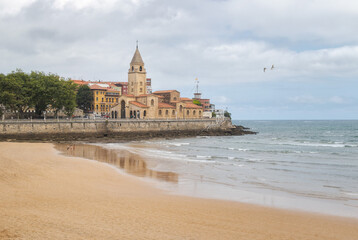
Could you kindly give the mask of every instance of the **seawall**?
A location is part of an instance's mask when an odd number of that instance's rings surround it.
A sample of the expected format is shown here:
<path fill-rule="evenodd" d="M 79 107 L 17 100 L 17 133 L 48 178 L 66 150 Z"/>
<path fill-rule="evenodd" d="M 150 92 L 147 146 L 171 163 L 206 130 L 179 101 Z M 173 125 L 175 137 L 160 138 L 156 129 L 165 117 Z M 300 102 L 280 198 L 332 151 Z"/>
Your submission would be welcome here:
<path fill-rule="evenodd" d="M 126 140 L 131 139 L 140 139 L 154 137 L 179 137 L 205 135 L 233 135 L 229 133 L 236 127 L 231 124 L 231 119 L 223 119 L 219 120 L 213 119 L 193 119 L 191 120 L 83 120 L 39 121 L 31 121 L 27 120 L 21 121 L 8 121 L 0 122 L 0 140 L 52 140 L 56 141 L 61 140 L 88 140 L 100 138 L 114 138 Z"/>

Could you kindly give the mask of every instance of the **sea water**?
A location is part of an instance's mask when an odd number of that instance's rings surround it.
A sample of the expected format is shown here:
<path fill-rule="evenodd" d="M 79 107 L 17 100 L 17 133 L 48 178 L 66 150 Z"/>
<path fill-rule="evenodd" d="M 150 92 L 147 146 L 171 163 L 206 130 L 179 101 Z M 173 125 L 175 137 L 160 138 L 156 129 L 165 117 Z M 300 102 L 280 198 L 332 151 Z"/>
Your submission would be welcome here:
<path fill-rule="evenodd" d="M 119 149 L 124 149 L 145 156 L 149 169 L 160 172 L 173 172 L 178 174 L 178 182 L 157 182 L 158 186 L 167 189 L 173 193 L 199 197 L 220 199 L 251 203 L 274 207 L 300 210 L 358 218 L 358 121 L 233 121 L 234 124 L 241 125 L 259 133 L 255 135 L 233 136 L 215 136 L 173 139 L 167 140 L 147 140 L 138 142 L 101 144 L 104 148 Z"/>

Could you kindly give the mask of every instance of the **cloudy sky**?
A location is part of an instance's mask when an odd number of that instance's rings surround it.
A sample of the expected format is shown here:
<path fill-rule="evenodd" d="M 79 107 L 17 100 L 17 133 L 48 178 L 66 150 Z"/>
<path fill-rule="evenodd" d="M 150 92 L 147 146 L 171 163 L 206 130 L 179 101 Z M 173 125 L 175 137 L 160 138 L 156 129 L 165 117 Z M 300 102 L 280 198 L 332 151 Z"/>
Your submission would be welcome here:
<path fill-rule="evenodd" d="M 153 90 L 178 89 L 184 97 L 192 96 L 195 78 L 199 79 L 203 97 L 208 98 L 219 108 L 229 109 L 235 119 L 358 119 L 358 1 L 354 0 L 184 0 L 177 1 L 157 0 L 0 0 L 0 72 L 7 73 L 19 68 L 27 72 L 33 70 L 56 73 L 63 77 L 75 79 L 113 81 L 127 81 L 127 73 L 137 40 L 147 71 L 147 76 L 152 78 Z M 272 63 L 276 68 L 270 70 Z M 268 70 L 263 72 L 265 66 Z"/>

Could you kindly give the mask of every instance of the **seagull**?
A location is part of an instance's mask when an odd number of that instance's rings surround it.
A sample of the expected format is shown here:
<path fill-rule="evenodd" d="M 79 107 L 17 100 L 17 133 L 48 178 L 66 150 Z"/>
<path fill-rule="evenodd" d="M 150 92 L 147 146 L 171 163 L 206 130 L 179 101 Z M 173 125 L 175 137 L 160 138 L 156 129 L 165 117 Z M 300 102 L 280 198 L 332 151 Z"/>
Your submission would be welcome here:
<path fill-rule="evenodd" d="M 267 68 L 265 66 L 263 70 L 265 72 Z"/>
<path fill-rule="evenodd" d="M 275 69 L 274 68 L 274 64 L 272 64 L 271 70 Z"/>

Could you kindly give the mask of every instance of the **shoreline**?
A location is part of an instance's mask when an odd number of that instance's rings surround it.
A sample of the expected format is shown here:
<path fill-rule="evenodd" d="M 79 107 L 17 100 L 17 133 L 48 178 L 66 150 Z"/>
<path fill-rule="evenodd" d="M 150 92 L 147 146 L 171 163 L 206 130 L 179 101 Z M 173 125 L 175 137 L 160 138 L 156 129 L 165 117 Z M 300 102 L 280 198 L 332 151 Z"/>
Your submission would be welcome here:
<path fill-rule="evenodd" d="M 168 161 L 158 156 L 148 156 L 145 151 L 141 151 L 148 147 L 137 141 L 132 141 L 118 148 L 113 148 L 102 142 L 93 144 L 72 142 L 71 144 L 59 143 L 54 144 L 55 148 L 60 151 L 62 155 L 69 157 L 78 157 L 91 160 L 95 160 L 109 165 L 117 169 L 122 173 L 139 177 L 142 181 L 150 183 L 172 195 L 206 199 L 210 199 L 239 202 L 279 209 L 283 209 L 331 216 L 344 217 L 358 219 L 357 215 L 327 201 L 325 199 L 299 198 L 294 198 L 286 194 L 282 194 L 266 196 L 267 191 L 255 192 L 250 192 L 244 188 L 239 188 L 234 191 L 224 187 L 216 185 L 216 182 L 212 180 L 208 182 L 203 181 L 197 182 L 199 180 L 183 176 L 186 172 L 180 172 L 176 171 L 179 166 L 167 168 L 165 171 L 153 170 L 163 162 Z M 268 196 L 271 200 L 267 201 Z M 264 197 L 265 201 L 261 200 Z"/>
<path fill-rule="evenodd" d="M 0 142 L 0 209 L 3 214 L 0 220 L 0 239 L 8 238 L 21 239 L 37 239 L 41 238 L 62 239 L 66 237 L 73 239 L 169 239 L 195 238 L 199 239 L 358 239 L 358 221 L 354 219 L 321 215 L 259 206 L 249 204 L 218 200 L 202 199 L 171 195 L 155 188 L 150 184 L 133 177 L 129 177 L 102 163 L 79 158 L 67 157 L 58 154 L 51 143 L 10 143 Z"/>

